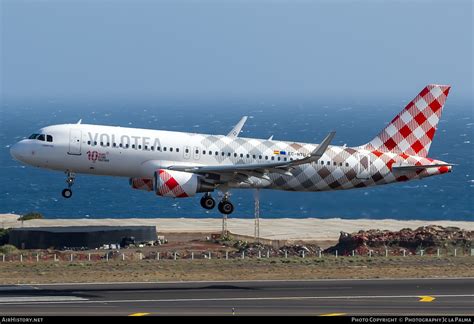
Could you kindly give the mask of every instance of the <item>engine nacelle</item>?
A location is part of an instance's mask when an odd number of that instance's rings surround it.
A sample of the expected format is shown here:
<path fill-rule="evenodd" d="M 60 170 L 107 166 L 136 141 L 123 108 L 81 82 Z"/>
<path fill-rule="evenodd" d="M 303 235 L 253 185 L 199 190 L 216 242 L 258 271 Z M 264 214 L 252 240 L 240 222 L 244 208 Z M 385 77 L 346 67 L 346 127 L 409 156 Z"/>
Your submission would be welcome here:
<path fill-rule="evenodd" d="M 133 189 L 149 191 L 153 191 L 153 179 L 151 178 L 130 178 L 129 181 L 130 185 Z"/>
<path fill-rule="evenodd" d="M 206 183 L 201 177 L 195 174 L 187 172 L 168 170 L 160 169 L 155 172 L 154 187 L 156 194 L 164 197 L 183 198 L 194 196 L 196 193 L 203 192 L 209 192 L 214 190 L 214 186 L 210 183 Z"/>

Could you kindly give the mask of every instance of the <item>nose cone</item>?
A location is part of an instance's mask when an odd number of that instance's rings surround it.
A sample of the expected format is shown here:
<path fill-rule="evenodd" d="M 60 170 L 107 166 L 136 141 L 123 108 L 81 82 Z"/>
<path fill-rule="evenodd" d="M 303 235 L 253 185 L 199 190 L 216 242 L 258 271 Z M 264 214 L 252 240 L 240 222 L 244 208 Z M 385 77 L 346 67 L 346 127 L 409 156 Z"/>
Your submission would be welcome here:
<path fill-rule="evenodd" d="M 19 150 L 20 152 L 19 145 L 21 144 L 17 143 L 10 148 L 10 153 L 13 158 L 17 160 L 20 160 L 20 155 Z"/>
<path fill-rule="evenodd" d="M 22 141 L 20 141 L 12 146 L 10 149 L 10 153 L 12 157 L 16 160 L 24 163 L 28 163 L 28 145 Z M 30 154 L 31 156 L 31 151 Z"/>

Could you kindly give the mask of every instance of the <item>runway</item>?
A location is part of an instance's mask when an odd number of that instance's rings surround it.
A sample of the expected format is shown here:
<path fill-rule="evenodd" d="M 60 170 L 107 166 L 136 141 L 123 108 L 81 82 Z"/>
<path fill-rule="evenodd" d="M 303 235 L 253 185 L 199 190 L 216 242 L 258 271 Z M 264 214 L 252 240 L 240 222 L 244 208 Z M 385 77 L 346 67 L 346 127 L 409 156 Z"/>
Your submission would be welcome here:
<path fill-rule="evenodd" d="M 125 283 L 26 285 L 0 286 L 0 315 L 112 315 L 137 316 L 172 315 L 315 315 L 474 315 L 474 277 L 454 279 L 337 280 L 279 281 L 180 282 L 156 283 Z"/>

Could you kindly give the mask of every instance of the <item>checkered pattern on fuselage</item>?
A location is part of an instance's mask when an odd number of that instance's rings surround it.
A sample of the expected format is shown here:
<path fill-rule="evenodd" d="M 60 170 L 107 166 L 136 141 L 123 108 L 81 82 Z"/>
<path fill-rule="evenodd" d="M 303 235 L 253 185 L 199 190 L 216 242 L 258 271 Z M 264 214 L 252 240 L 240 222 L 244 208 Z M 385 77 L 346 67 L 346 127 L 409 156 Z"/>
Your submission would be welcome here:
<path fill-rule="evenodd" d="M 392 172 L 392 164 L 420 165 L 435 164 L 443 162 L 417 156 L 387 152 L 383 152 L 375 150 L 371 151 L 359 148 L 329 146 L 325 153 L 317 162 L 300 165 L 290 169 L 292 176 L 279 173 L 268 173 L 271 183 L 262 187 L 264 188 L 293 191 L 321 191 L 357 188 L 422 178 L 433 175 L 443 173 L 448 171 L 442 168 L 434 168 L 420 171 L 400 172 Z M 275 162 L 277 156 L 282 160 L 285 156 L 288 160 L 301 158 L 310 154 L 317 146 L 316 144 L 274 141 L 244 138 L 231 138 L 224 136 L 204 135 L 194 134 L 193 137 L 202 137 L 200 143 L 207 152 L 207 158 L 213 158 L 216 164 L 241 164 Z M 240 188 L 253 188 L 252 177 L 256 186 L 260 185 L 262 182 L 251 176 L 247 182 L 234 181 L 229 183 L 229 187 Z M 285 151 L 286 155 L 276 155 L 273 151 Z M 226 152 L 232 152 L 230 158 Z M 275 156 L 275 160 L 271 160 L 270 156 Z M 225 152 L 224 157 L 219 152 Z M 232 154 L 237 152 L 237 158 Z M 251 158 L 246 158 L 248 153 Z M 253 159 L 254 154 L 257 159 Z M 266 155 L 269 159 L 265 160 Z"/>

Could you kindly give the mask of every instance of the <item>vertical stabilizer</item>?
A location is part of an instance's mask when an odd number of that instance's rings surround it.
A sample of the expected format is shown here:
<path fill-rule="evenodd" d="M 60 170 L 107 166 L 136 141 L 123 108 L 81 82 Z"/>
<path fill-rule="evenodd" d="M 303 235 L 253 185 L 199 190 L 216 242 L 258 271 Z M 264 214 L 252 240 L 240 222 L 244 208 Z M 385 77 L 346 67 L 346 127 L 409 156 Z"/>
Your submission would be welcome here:
<path fill-rule="evenodd" d="M 427 156 L 432 141 L 447 97 L 450 89 L 450 85 L 440 85 L 430 84 L 425 87 L 377 136 L 368 143 L 362 146 L 362 148 L 387 152 L 404 153 L 410 155 L 415 155 L 423 157 Z"/>

